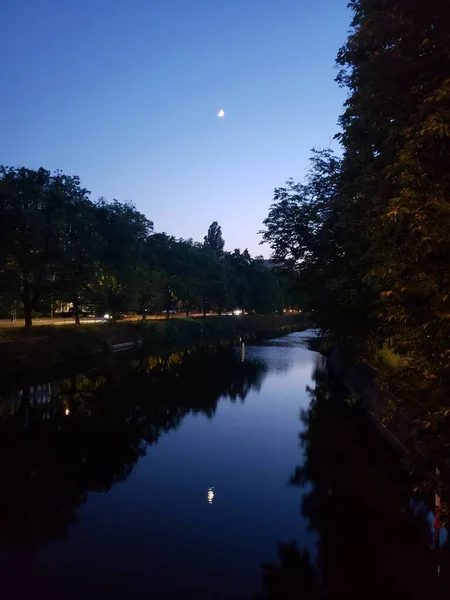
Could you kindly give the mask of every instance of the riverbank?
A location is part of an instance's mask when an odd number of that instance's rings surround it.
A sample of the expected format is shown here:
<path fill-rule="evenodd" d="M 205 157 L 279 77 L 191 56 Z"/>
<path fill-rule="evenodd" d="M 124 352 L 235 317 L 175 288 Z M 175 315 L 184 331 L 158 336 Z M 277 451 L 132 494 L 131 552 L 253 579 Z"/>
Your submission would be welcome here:
<path fill-rule="evenodd" d="M 327 355 L 327 366 L 330 371 L 344 386 L 348 393 L 348 404 L 361 404 L 374 425 L 388 441 L 407 466 L 415 481 L 415 487 L 425 493 L 440 491 L 447 499 L 450 494 L 450 471 L 445 454 L 437 444 L 433 445 L 430 453 L 430 439 L 423 436 L 420 420 L 423 412 L 423 407 L 413 400 L 401 410 L 392 411 L 390 418 L 386 416 L 388 406 L 397 404 L 397 400 L 385 389 L 380 384 L 383 372 L 371 365 L 356 361 L 335 346 Z M 449 510 L 447 504 L 443 502 L 440 510 L 447 514 Z M 435 475 L 439 467 L 439 478 Z"/>
<path fill-rule="evenodd" d="M 401 454 L 407 454 L 414 450 L 411 446 L 412 436 L 411 418 L 407 420 L 409 426 L 405 424 L 405 419 L 393 419 L 388 422 L 383 417 L 384 408 L 389 400 L 388 393 L 380 387 L 378 379 L 380 372 L 375 366 L 357 359 L 355 355 L 345 351 L 330 337 L 322 336 L 308 340 L 308 348 L 319 353 L 326 357 L 327 370 L 346 388 L 348 397 L 347 401 L 351 405 L 361 404 L 367 411 L 371 419 Z"/>
<path fill-rule="evenodd" d="M 197 344 L 258 335 L 262 336 L 292 328 L 306 328 L 306 318 L 300 315 L 290 316 L 273 315 L 269 316 L 247 315 L 236 317 L 230 316 L 165 320 L 74 325 L 59 328 L 50 326 L 35 327 L 29 330 L 20 330 L 8 331 L 8 337 L 0 341 L 0 380 L 28 372 L 85 359 L 96 356 L 145 346 L 151 353 L 182 346 L 186 347 Z"/>
<path fill-rule="evenodd" d="M 411 433 L 400 420 L 385 423 L 382 417 L 382 410 L 388 399 L 385 394 L 377 384 L 377 370 L 369 364 L 354 362 L 343 354 L 338 347 L 334 347 L 328 355 L 328 365 L 332 372 L 340 379 L 355 403 L 362 402 L 371 418 L 390 441 L 402 453 L 407 454 L 414 450 L 411 446 Z"/>

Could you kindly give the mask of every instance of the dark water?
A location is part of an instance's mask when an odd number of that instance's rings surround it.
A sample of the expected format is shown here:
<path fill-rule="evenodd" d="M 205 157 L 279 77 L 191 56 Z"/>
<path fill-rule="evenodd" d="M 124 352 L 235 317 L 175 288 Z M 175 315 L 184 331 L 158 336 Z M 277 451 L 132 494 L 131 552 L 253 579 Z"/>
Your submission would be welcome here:
<path fill-rule="evenodd" d="M 330 379 L 321 356 L 308 350 L 305 340 L 312 332 L 294 334 L 245 349 L 224 346 L 174 354 L 167 358 L 122 358 L 96 369 L 47 382 L 36 382 L 2 391 L 0 437 L 1 492 L 0 497 L 0 588 L 4 598 L 77 598 L 220 599 L 261 598 L 427 598 L 446 588 L 450 567 L 446 531 L 441 532 L 440 551 L 436 552 L 429 497 L 413 498 L 412 485 L 390 450 L 358 408 L 351 409 L 342 401 L 340 388 Z"/>

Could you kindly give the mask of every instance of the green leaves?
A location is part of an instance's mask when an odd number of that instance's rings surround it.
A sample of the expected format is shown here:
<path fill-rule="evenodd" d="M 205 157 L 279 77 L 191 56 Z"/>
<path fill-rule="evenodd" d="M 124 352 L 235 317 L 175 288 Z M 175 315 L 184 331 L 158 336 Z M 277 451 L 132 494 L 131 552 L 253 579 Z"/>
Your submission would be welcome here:
<path fill-rule="evenodd" d="M 450 293 L 450 112 L 450 44 L 447 3 L 439 0 L 424 3 L 417 0 L 350 0 L 353 16 L 351 34 L 337 55 L 338 83 L 348 88 L 349 93 L 340 121 L 341 130 L 336 137 L 342 144 L 342 161 L 327 152 L 314 152 L 310 172 L 304 183 L 287 182 L 283 188 L 276 188 L 262 238 L 271 245 L 275 261 L 293 273 L 301 287 L 308 292 L 318 325 L 334 332 L 336 337 L 370 360 L 390 339 L 389 347 L 400 359 L 399 368 L 385 374 L 384 386 L 398 397 L 401 405 L 421 418 L 427 412 L 437 418 L 442 406 L 448 407 L 450 394 L 450 313 L 447 304 Z M 442 446 L 423 444 L 423 453 L 442 453 Z"/>

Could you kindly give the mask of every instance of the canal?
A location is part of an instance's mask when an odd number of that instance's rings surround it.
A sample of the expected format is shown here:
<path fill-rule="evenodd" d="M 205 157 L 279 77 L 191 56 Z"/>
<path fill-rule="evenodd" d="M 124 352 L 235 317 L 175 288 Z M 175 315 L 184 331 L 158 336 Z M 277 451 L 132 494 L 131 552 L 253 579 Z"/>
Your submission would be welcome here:
<path fill-rule="evenodd" d="M 432 525 L 431 498 L 413 495 L 413 483 L 390 447 L 366 418 L 362 408 L 347 405 L 345 392 L 328 374 L 324 357 L 309 349 L 310 332 L 299 332 L 245 347 L 225 345 L 180 352 L 164 357 L 141 356 L 112 359 L 99 367 L 16 384 L 0 391 L 0 571 L 3 598 L 89 599 L 94 598 L 198 599 L 305 598 L 425 598 L 448 589 L 449 550 L 445 528 L 441 531 L 438 551 Z"/>

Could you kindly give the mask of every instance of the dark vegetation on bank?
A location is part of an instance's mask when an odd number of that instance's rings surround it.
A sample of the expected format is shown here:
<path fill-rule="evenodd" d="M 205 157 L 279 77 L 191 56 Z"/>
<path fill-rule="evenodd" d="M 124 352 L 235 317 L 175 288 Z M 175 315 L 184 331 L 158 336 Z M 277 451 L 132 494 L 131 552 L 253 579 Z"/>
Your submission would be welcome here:
<path fill-rule="evenodd" d="M 353 17 L 349 38 L 337 55 L 338 83 L 349 91 L 337 136 L 342 152 L 335 154 L 329 149 L 313 151 L 309 175 L 302 184 L 291 180 L 275 191 L 274 202 L 265 223 L 264 240 L 272 245 L 274 262 L 291 274 L 308 294 L 317 325 L 332 338 L 349 359 L 374 366 L 379 388 L 383 390 L 385 400 L 378 410 L 379 417 L 387 422 L 403 423 L 412 444 L 433 473 L 437 466 L 450 478 L 450 172 L 448 165 L 450 153 L 450 37 L 448 2 L 441 0 L 350 0 Z"/>
<path fill-rule="evenodd" d="M 263 336 L 283 331 L 306 328 L 308 319 L 301 315 L 286 316 L 278 315 L 242 315 L 238 317 L 231 316 L 181 319 L 136 321 L 127 323 L 112 323 L 63 326 L 34 327 L 30 332 L 25 329 L 14 329 L 8 330 L 9 341 L 0 342 L 0 380 L 26 372 L 76 361 L 112 352 L 123 344 L 131 344 L 136 348 L 143 346 L 145 350 L 158 353 L 223 340 L 237 340 L 253 336 Z"/>
<path fill-rule="evenodd" d="M 298 441 L 304 457 L 301 464 L 290 472 L 289 485 L 297 487 L 300 501 L 299 510 L 319 540 L 313 552 L 289 540 L 282 540 L 278 548 L 278 561 L 263 564 L 263 592 L 255 596 L 260 600 L 297 600 L 302 597 L 311 600 L 335 599 L 360 600 L 378 600 L 385 596 L 405 599 L 428 598 L 447 598 L 450 579 L 450 538 L 441 539 L 439 552 L 436 552 L 436 536 L 430 527 L 429 514 L 434 508 L 434 493 L 417 494 L 411 490 L 410 479 L 399 463 L 398 456 L 382 436 L 378 434 L 360 405 L 351 407 L 345 401 L 348 393 L 340 377 L 335 377 L 327 364 L 327 359 L 319 357 L 308 392 L 312 402 L 300 415 L 302 426 Z"/>

